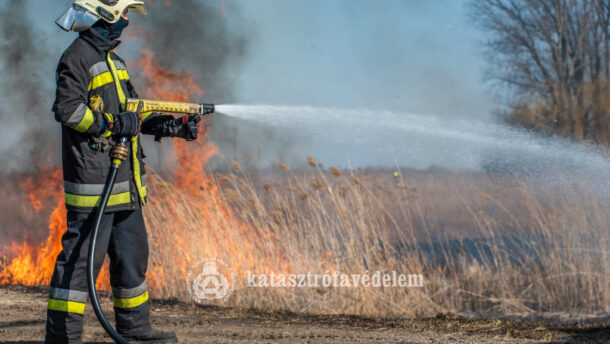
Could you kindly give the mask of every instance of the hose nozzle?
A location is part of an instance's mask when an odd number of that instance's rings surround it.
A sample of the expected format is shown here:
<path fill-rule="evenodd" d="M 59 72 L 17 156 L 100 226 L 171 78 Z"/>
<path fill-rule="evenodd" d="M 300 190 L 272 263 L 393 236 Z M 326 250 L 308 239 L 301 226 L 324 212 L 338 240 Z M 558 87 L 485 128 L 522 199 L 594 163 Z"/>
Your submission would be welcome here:
<path fill-rule="evenodd" d="M 215 105 L 213 104 L 201 104 L 201 111 L 200 115 L 204 115 L 213 114 L 215 111 Z"/>

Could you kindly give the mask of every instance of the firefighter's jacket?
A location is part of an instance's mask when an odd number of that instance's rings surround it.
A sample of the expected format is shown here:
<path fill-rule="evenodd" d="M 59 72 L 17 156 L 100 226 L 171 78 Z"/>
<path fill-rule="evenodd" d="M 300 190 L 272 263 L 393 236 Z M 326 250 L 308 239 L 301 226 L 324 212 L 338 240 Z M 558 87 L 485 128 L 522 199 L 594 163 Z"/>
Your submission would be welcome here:
<path fill-rule="evenodd" d="M 114 141 L 108 129 L 114 121 L 114 115 L 122 113 L 126 98 L 137 98 L 124 61 L 113 52 L 120 42 L 107 40 L 94 30 L 90 29 L 82 33 L 64 53 L 57 68 L 57 87 L 56 98 L 53 108 L 56 120 L 62 123 L 62 152 L 65 200 L 67 208 L 78 212 L 90 212 L 99 205 L 101 194 L 111 165 L 110 148 Z M 129 159 L 120 167 L 108 204 L 107 212 L 112 212 L 137 209 L 146 203 L 147 192 L 142 148 L 139 135 L 131 139 Z M 143 125 L 154 118 L 163 115 L 146 113 L 143 117 Z"/>

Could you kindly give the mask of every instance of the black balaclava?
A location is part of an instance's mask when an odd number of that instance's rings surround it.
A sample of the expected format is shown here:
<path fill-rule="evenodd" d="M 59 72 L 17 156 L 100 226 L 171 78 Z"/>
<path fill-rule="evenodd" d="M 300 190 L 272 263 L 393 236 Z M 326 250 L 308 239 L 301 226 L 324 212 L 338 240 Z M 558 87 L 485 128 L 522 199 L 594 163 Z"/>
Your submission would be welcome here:
<path fill-rule="evenodd" d="M 112 24 L 108 23 L 104 20 L 100 20 L 94 24 L 92 28 L 105 38 L 109 40 L 113 40 L 118 39 L 121 35 L 124 29 L 129 25 L 129 21 L 121 17 L 116 23 Z"/>

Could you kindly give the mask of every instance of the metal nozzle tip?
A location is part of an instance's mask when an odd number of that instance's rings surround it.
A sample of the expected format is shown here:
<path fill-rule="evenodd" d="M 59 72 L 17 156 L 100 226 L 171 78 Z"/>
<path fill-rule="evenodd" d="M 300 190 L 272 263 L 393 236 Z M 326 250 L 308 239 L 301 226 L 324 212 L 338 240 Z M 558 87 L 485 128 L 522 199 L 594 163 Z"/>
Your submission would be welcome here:
<path fill-rule="evenodd" d="M 213 104 L 201 104 L 202 109 L 202 113 L 203 115 L 212 114 L 215 112 L 215 105 Z"/>

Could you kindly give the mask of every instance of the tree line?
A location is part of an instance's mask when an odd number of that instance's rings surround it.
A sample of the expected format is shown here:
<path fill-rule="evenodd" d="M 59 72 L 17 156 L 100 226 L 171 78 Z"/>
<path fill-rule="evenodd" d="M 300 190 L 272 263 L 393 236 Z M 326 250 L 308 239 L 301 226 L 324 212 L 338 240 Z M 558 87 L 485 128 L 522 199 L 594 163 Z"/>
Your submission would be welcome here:
<path fill-rule="evenodd" d="M 527 127 L 540 132 L 610 145 L 610 1 L 598 0 L 472 0 L 469 4 L 470 14 L 478 26 L 490 34 L 485 44 L 486 56 L 491 65 L 486 74 L 509 91 L 506 114 L 508 122 Z"/>

